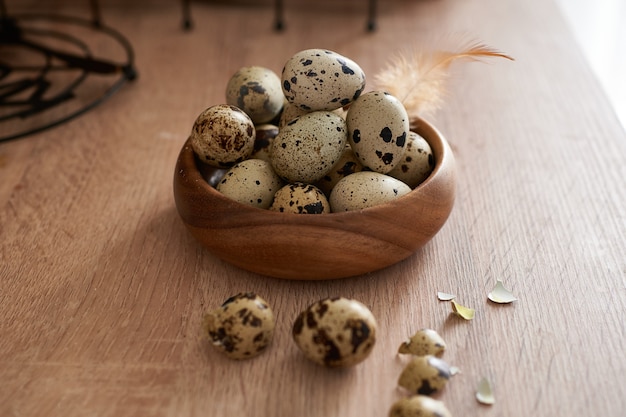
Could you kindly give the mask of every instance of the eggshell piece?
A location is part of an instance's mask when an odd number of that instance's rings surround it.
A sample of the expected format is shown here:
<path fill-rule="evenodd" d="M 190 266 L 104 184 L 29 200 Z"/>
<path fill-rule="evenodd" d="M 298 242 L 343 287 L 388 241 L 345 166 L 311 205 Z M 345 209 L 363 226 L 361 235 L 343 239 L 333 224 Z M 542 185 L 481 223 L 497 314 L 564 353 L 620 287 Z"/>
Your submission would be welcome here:
<path fill-rule="evenodd" d="M 231 166 L 246 159 L 253 151 L 256 134 L 254 124 L 248 115 L 237 107 L 225 104 L 220 104 L 207 108 L 195 120 L 190 137 L 192 148 L 201 161 L 215 167 L 222 168 Z"/>
<path fill-rule="evenodd" d="M 293 183 L 285 186 L 276 192 L 273 203 L 270 207 L 270 210 L 286 213 L 303 214 L 325 214 L 330 213 L 330 206 L 326 197 L 323 192 L 316 187 L 312 185 L 304 183 Z"/>
<path fill-rule="evenodd" d="M 401 160 L 405 152 L 410 129 L 409 124 L 409 117 L 402 103 L 395 97 L 387 93 L 379 91 L 372 91 L 362 95 L 350 105 L 346 118 L 348 129 L 348 139 L 356 155 L 364 165 L 374 171 L 385 174 L 392 170 Z"/>
<path fill-rule="evenodd" d="M 262 352 L 272 342 L 275 325 L 275 318 L 272 310 L 266 301 L 254 293 L 249 292 L 238 294 L 225 300 L 221 306 L 205 315 L 203 325 L 213 346 L 231 359 L 244 359 L 256 356 Z"/>
<path fill-rule="evenodd" d="M 281 81 L 277 74 L 270 69 L 259 66 L 241 67 L 228 81 L 226 91 L 226 95 L 227 103 L 243 110 L 252 120 L 256 124 L 266 123 L 278 116 L 283 106 L 284 101 L 284 97 L 282 93 Z"/>
<path fill-rule="evenodd" d="M 414 132 L 409 132 L 407 139 L 406 149 L 400 162 L 387 174 L 402 181 L 412 188 L 416 187 L 424 181 L 430 174 L 433 170 L 435 165 L 435 159 L 431 148 L 427 141 L 418 134 Z"/>
<path fill-rule="evenodd" d="M 358 98 L 365 86 L 366 79 L 363 71 L 354 61 L 336 52 L 322 49 L 307 49 L 294 54 L 285 64 L 281 76 L 283 93 L 289 102 L 306 111 L 325 110 L 333 110 L 344 106 Z"/>
<path fill-rule="evenodd" d="M 335 186 L 331 192 L 329 200 L 331 207 L 331 211 L 336 212 L 358 210 L 390 202 L 407 194 L 412 190 L 409 186 L 398 180 L 387 175 L 369 171 L 361 171 L 347 176 L 339 181 Z"/>
<path fill-rule="evenodd" d="M 296 118 L 291 121 L 279 131 L 278 135 L 274 139 L 270 150 L 272 165 L 277 174 L 288 182 L 300 182 L 313 183 L 325 176 L 341 155 L 347 140 L 347 132 L 345 120 L 335 113 L 326 111 L 316 111 Z"/>
<path fill-rule="evenodd" d="M 298 316 L 293 325 L 292 335 L 296 344 L 307 358 L 319 364 L 329 367 L 349 367 L 361 362 L 367 358 L 375 345 L 376 337 L 376 321 L 370 310 L 364 305 L 358 301 L 341 297 L 322 299 L 311 305 Z"/>
<path fill-rule="evenodd" d="M 239 163 L 234 166 L 225 174 L 217 185 L 216 189 L 226 196 L 240 203 L 264 209 L 269 208 L 272 203 L 274 195 L 283 185 L 283 182 L 273 170 L 270 164 L 266 161 L 258 159 L 249 159 Z"/>

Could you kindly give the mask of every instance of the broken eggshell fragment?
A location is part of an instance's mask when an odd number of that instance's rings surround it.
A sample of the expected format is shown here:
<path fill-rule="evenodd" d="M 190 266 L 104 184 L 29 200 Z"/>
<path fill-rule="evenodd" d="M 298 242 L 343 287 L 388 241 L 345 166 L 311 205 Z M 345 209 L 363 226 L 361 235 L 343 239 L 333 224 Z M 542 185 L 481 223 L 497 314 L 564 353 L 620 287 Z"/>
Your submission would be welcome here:
<path fill-rule="evenodd" d="M 272 342 L 275 324 L 274 314 L 266 301 L 254 293 L 247 293 L 240 293 L 227 299 L 220 307 L 206 314 L 204 318 L 204 327 L 213 346 L 231 359 L 247 359 L 258 355 Z"/>

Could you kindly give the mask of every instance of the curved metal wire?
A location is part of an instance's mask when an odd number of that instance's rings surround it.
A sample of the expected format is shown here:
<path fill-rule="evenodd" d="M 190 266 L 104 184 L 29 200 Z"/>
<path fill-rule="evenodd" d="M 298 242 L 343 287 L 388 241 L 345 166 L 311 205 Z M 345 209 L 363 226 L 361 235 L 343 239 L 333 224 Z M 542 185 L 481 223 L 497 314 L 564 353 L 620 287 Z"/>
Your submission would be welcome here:
<path fill-rule="evenodd" d="M 120 89 L 127 82 L 133 80 L 138 76 L 134 65 L 134 52 L 128 40 L 119 32 L 97 21 L 61 15 L 31 13 L 9 17 L 4 15 L 0 24 L 0 46 L 8 46 L 27 49 L 44 57 L 44 63 L 40 66 L 20 66 L 14 63 L 0 63 L 0 106 L 7 108 L 15 106 L 17 110 L 0 117 L 0 129 L 3 122 L 18 118 L 24 119 L 69 102 L 75 98 L 74 92 L 80 85 L 89 81 L 91 75 L 108 76 L 112 78 L 111 83 L 103 92 L 78 108 L 37 126 L 30 126 L 21 131 L 0 135 L 0 142 L 19 138 L 46 130 L 72 120 L 99 105 Z M 84 27 L 103 34 L 109 37 L 122 47 L 126 60 L 121 63 L 95 57 L 87 44 L 73 35 L 55 30 L 44 31 L 21 26 L 33 21 L 49 21 Z M 47 77 L 52 71 L 77 71 L 77 75 L 53 97 L 44 99 L 43 95 L 50 86 Z M 28 33 L 52 37 L 64 41 L 80 51 L 80 53 L 61 50 L 44 43 L 34 42 L 23 35 Z M 34 71 L 36 76 L 25 78 L 16 82 L 1 83 L 3 79 L 18 71 Z M 15 100 L 16 96 L 31 88 L 35 89 L 27 100 Z M 64 64 L 59 66 L 52 65 L 54 60 Z"/>

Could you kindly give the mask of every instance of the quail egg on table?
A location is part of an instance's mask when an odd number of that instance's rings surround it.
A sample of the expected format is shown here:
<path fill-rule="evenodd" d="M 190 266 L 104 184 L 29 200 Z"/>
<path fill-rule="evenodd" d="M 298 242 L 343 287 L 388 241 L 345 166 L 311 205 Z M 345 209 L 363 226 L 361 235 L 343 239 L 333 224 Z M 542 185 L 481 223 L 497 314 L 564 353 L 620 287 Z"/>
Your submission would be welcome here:
<path fill-rule="evenodd" d="M 248 159 L 237 164 L 228 170 L 217 185 L 216 189 L 227 197 L 240 203 L 264 209 L 269 208 L 272 203 L 275 194 L 283 185 L 283 181 L 276 175 L 269 162 L 259 159 Z"/>
<path fill-rule="evenodd" d="M 275 319 L 272 310 L 266 301 L 254 293 L 241 293 L 229 298 L 218 308 L 206 314 L 204 320 L 204 326 L 211 344 L 231 359 L 244 359 L 253 357 L 261 353 L 272 341 L 275 325 Z"/>
<path fill-rule="evenodd" d="M 360 171 L 347 176 L 340 180 L 331 191 L 329 200 L 332 212 L 358 210 L 389 202 L 408 194 L 412 190 L 409 186 L 398 180 L 387 175 L 371 171 Z"/>
<path fill-rule="evenodd" d="M 398 352 L 404 354 L 412 354 L 418 356 L 432 355 L 441 356 L 446 348 L 446 344 L 442 337 L 433 329 L 422 329 L 418 331 L 400 346 Z"/>
<path fill-rule="evenodd" d="M 356 155 L 364 165 L 374 171 L 385 174 L 392 170 L 400 161 L 405 152 L 408 134 L 410 130 L 408 113 L 400 101 L 390 94 L 380 91 L 372 91 L 362 95 L 350 105 L 346 118 L 348 129 L 348 140 Z"/>
<path fill-rule="evenodd" d="M 229 167 L 248 158 L 253 151 L 255 138 L 255 128 L 253 122 L 247 114 L 237 107 L 225 104 L 218 104 L 210 107 L 203 111 L 195 120 L 190 137 L 192 148 L 201 161 L 217 168 Z"/>
<path fill-rule="evenodd" d="M 418 134 L 414 132 L 409 132 L 405 153 L 401 161 L 387 174 L 404 182 L 412 188 L 414 188 L 424 181 L 430 174 L 433 170 L 435 165 L 434 156 L 430 146 L 427 141 Z"/>
<path fill-rule="evenodd" d="M 322 49 L 306 49 L 295 54 L 285 63 L 281 77 L 283 93 L 289 102 L 306 111 L 325 110 L 333 110 L 344 106 L 358 98 L 365 86 L 365 74 L 356 63 L 336 52 Z"/>
<path fill-rule="evenodd" d="M 270 210 L 286 213 L 305 214 L 325 214 L 330 213 L 330 206 L 326 197 L 323 192 L 316 187 L 312 185 L 304 183 L 293 183 L 285 186 L 276 192 L 273 203 L 270 207 Z"/>
<path fill-rule="evenodd" d="M 278 175 L 289 182 L 302 182 L 313 183 L 325 176 L 341 155 L 347 140 L 346 122 L 342 117 L 332 112 L 324 111 L 315 111 L 293 119 L 279 131 L 278 135 L 274 138 L 270 149 L 272 165 Z"/>
<path fill-rule="evenodd" d="M 341 297 L 322 299 L 311 305 L 298 316 L 294 323 L 292 331 L 293 338 L 296 344 L 307 358 L 326 367 L 348 367 L 361 362 L 367 358 L 373 349 L 376 339 L 376 321 L 370 310 L 364 305 L 358 301 Z"/>
<path fill-rule="evenodd" d="M 403 398 L 394 403 L 390 410 L 388 417 L 452 417 L 452 415 L 443 402 L 424 395 L 416 395 L 408 398 Z"/>
<path fill-rule="evenodd" d="M 228 82 L 226 90 L 226 95 L 227 103 L 231 105 L 236 106 L 248 114 L 255 124 L 260 124 L 269 122 L 275 118 L 280 112 L 283 106 L 284 101 L 284 97 L 282 92 L 281 81 L 277 74 L 270 69 L 259 66 L 242 67 L 233 75 Z"/>
<path fill-rule="evenodd" d="M 399 378 L 398 385 L 415 394 L 430 395 L 444 388 L 451 376 L 450 366 L 443 360 L 433 355 L 427 355 L 423 356 L 416 356 L 406 365 Z"/>

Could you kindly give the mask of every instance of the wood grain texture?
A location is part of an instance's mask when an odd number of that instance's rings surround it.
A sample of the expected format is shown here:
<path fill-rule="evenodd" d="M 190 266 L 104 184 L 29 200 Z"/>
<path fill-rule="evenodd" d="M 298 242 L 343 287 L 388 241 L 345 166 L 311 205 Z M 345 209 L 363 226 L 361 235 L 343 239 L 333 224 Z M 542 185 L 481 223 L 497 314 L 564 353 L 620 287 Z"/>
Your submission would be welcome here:
<path fill-rule="evenodd" d="M 60 128 L 0 146 L 0 416 L 12 416 L 385 416 L 392 403 L 405 394 L 395 384 L 406 360 L 395 352 L 409 334 L 424 326 L 436 329 L 449 344 L 444 359 L 462 370 L 438 396 L 456 416 L 598 415 L 620 417 L 626 407 L 626 389 L 622 381 L 626 369 L 624 312 L 626 308 L 626 136 L 553 2 L 540 0 L 390 1 L 380 7 L 379 32 L 363 33 L 363 6 L 354 2 L 286 6 L 287 30 L 280 35 L 271 31 L 272 8 L 193 3 L 195 31 L 182 33 L 177 3 L 147 0 L 143 5 L 102 2 L 105 20 L 126 35 L 135 47 L 140 78 L 96 110 Z M 186 230 L 173 206 L 172 179 L 176 159 L 196 116 L 207 106 L 222 101 L 227 78 L 242 65 L 259 64 L 278 71 L 292 53 L 311 46 L 333 49 L 355 60 L 368 75 L 379 71 L 393 50 L 411 46 L 416 40 L 463 30 L 516 58 L 515 62 L 472 63 L 455 67 L 445 107 L 431 121 L 446 136 L 457 158 L 458 182 L 456 203 L 448 222 L 431 242 L 407 259 L 381 271 L 349 279 L 317 282 L 271 279 L 240 270 L 207 253 Z M 350 370 L 328 370 L 305 361 L 291 340 L 291 325 L 297 314 L 314 301 L 333 294 L 354 298 L 369 306 L 379 322 L 379 338 L 371 357 Z M 271 304 L 278 318 L 274 344 L 261 356 L 246 362 L 231 362 L 210 348 L 200 329 L 203 313 L 239 291 L 256 291 Z M 476 308 L 476 318 L 468 323 L 451 314 L 450 304 L 437 300 L 437 290 L 455 293 L 459 303 Z M 520 298 L 508 306 L 493 305 L 485 297 L 499 278 Z M 484 375 L 493 381 L 497 403 L 489 408 L 474 400 L 475 386 Z M 80 13 L 86 9 L 79 1 L 67 2 L 63 10 Z M 38 3 L 9 1 L 9 6 L 30 7 Z"/>

